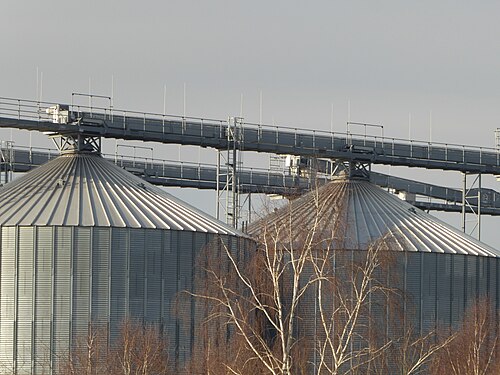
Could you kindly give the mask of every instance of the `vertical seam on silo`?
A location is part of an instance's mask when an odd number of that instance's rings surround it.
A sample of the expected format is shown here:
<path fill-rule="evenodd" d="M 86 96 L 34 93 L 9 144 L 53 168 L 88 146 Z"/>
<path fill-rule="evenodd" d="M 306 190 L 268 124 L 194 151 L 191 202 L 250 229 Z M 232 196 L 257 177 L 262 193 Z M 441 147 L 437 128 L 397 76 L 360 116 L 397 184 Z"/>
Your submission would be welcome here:
<path fill-rule="evenodd" d="M 408 252 L 404 250 L 404 267 L 403 274 L 404 272 L 403 278 L 404 276 L 403 283 L 403 292 L 404 290 L 403 297 L 403 334 L 406 335 L 407 315 L 408 311 L 407 310 L 407 300 L 408 296 L 407 291 L 407 280 L 408 258 Z"/>
<path fill-rule="evenodd" d="M 479 297 L 480 295 L 480 280 L 481 266 L 479 261 L 479 257 L 477 257 L 476 260 L 476 295 L 475 297 L 476 301 Z"/>
<path fill-rule="evenodd" d="M 144 233 L 143 240 L 143 265 L 144 263 L 143 270 L 143 275 L 141 275 L 144 281 L 143 288 L 143 312 L 142 321 L 144 325 L 148 319 L 146 319 L 148 312 L 147 306 L 148 300 L 148 254 L 149 250 L 147 245 L 148 239 L 148 229 L 140 229 Z"/>
<path fill-rule="evenodd" d="M 499 308 L 499 290 L 500 292 L 499 283 L 499 263 L 500 258 L 496 258 L 496 278 L 495 282 L 496 288 L 496 300 L 495 302 L 497 312 Z M 498 325 L 496 325 L 497 329 L 497 333 L 498 331 Z"/>
<path fill-rule="evenodd" d="M 113 233 L 111 228 L 107 228 L 108 236 L 108 249 L 107 280 L 108 284 L 107 295 L 107 334 L 106 332 L 107 340 L 107 348 L 109 348 L 111 343 L 111 298 L 112 300 L 111 292 L 112 282 L 111 275 L 112 265 L 111 267 L 112 261 L 112 233 Z"/>
<path fill-rule="evenodd" d="M 87 316 L 87 336 L 92 333 L 88 330 L 92 328 L 92 323 L 93 305 L 92 301 L 93 297 L 93 276 L 94 268 L 93 270 L 94 264 L 93 260 L 94 252 L 94 238 L 95 234 L 94 227 L 90 227 L 90 234 L 89 238 L 90 242 L 88 258 L 89 266 L 89 273 L 88 286 L 89 284 L 88 293 L 88 307 L 89 305 Z"/>
<path fill-rule="evenodd" d="M 130 228 L 126 228 L 125 238 L 126 242 L 126 262 L 125 269 L 126 267 L 125 294 L 125 319 L 128 320 L 130 316 L 129 306 L 130 304 Z"/>
<path fill-rule="evenodd" d="M 449 312 L 450 310 L 449 317 L 449 328 L 451 332 L 453 320 L 453 312 L 452 314 L 453 308 L 453 303 L 455 296 L 455 289 L 454 291 L 455 286 L 454 277 L 455 261 L 455 257 L 452 256 L 450 260 L 451 265 L 450 266 L 450 281 L 449 279 L 450 285 L 450 304 Z"/>
<path fill-rule="evenodd" d="M 423 309 L 424 305 L 423 300 L 423 277 L 424 273 L 423 271 L 423 267 L 424 259 L 423 261 L 424 253 L 420 251 L 420 291 L 419 316 L 420 324 L 419 331 L 419 335 L 422 335 L 423 329 Z"/>
<path fill-rule="evenodd" d="M 35 225 L 33 228 L 33 235 L 32 270 L 32 301 L 31 326 L 31 372 L 34 373 L 35 367 L 34 368 L 35 358 L 35 330 L 36 306 L 37 286 L 36 282 L 37 266 L 37 256 L 38 252 L 37 239 L 38 229 Z"/>
<path fill-rule="evenodd" d="M 438 283 L 439 267 L 439 263 L 442 263 L 442 258 L 438 257 L 438 253 L 434 253 L 433 258 L 434 256 L 435 274 L 435 292 L 434 290 L 435 298 L 435 310 L 434 327 L 434 331 L 437 331 L 437 323 L 439 319 L 439 292 Z"/>
<path fill-rule="evenodd" d="M 54 305 L 55 285 L 55 253 L 57 237 L 55 228 L 53 225 L 51 228 L 52 235 L 51 254 L 51 303 L 50 307 L 51 311 L 50 322 L 50 334 L 49 332 L 50 338 L 49 342 L 50 352 L 49 356 L 50 365 L 50 369 L 52 373 L 54 365 L 54 333 L 54 309 L 55 303 Z"/>
<path fill-rule="evenodd" d="M 19 226 L 15 226 L 15 252 L 14 289 L 15 287 L 14 294 L 14 306 L 15 312 L 14 310 L 13 344 L 14 342 L 13 349 L 13 367 L 14 373 L 17 373 L 17 353 L 18 339 L 17 335 L 18 323 L 18 282 L 19 274 L 18 276 L 19 264 L 19 253 L 18 255 L 19 249 L 19 230 L 20 230 Z"/>
<path fill-rule="evenodd" d="M 179 364 L 179 356 L 180 352 L 179 347 L 180 344 L 179 339 L 179 312 L 177 307 L 175 317 L 175 368 L 177 371 Z M 177 253 L 176 256 L 176 292 L 175 294 L 177 299 L 179 288 L 179 284 L 180 280 L 179 278 L 180 258 L 179 254 L 180 246 L 180 238 L 179 231 L 176 231 L 176 244 L 175 249 Z M 173 249 L 171 246 L 171 250 Z"/>
<path fill-rule="evenodd" d="M 194 265 L 195 259 L 195 248 L 197 244 L 197 239 L 196 232 L 191 232 L 192 237 L 191 256 L 191 279 L 190 292 L 194 291 L 194 269 L 195 263 Z M 190 336 L 190 356 L 193 352 L 194 342 L 194 326 L 195 320 L 194 316 L 195 312 L 194 303 L 194 297 L 191 295 L 189 296 L 191 309 Z"/>
<path fill-rule="evenodd" d="M 467 305 L 469 296 L 467 285 L 468 283 L 468 278 L 469 270 L 468 266 L 469 256 L 465 256 L 464 261 L 464 295 L 463 308 L 462 306 L 463 311 L 464 311 Z"/>
<path fill-rule="evenodd" d="M 486 285 L 485 292 L 486 298 L 490 300 L 491 299 L 490 292 L 490 267 L 489 263 L 488 258 L 483 258 L 483 261 L 486 274 Z"/>
<path fill-rule="evenodd" d="M 70 227 L 70 242 L 69 240 L 71 250 L 69 256 L 70 260 L 69 261 L 70 275 L 69 280 L 70 284 L 69 291 L 69 325 L 68 329 L 69 335 L 69 346 L 71 350 L 73 344 L 72 340 L 73 332 L 73 310 L 74 302 L 73 304 L 74 292 L 74 276 L 75 278 L 74 269 L 74 252 L 76 239 L 75 232 L 75 227 Z"/>
<path fill-rule="evenodd" d="M 165 272 L 164 268 L 165 256 L 165 235 L 166 235 L 165 231 L 161 231 L 161 242 L 160 244 L 161 248 L 160 265 L 161 263 L 160 274 L 160 281 L 161 279 L 160 286 L 160 331 L 162 339 L 165 339 L 164 334 L 165 336 L 164 327 L 164 298 L 165 282 L 164 278 L 165 276 L 164 272 Z"/>

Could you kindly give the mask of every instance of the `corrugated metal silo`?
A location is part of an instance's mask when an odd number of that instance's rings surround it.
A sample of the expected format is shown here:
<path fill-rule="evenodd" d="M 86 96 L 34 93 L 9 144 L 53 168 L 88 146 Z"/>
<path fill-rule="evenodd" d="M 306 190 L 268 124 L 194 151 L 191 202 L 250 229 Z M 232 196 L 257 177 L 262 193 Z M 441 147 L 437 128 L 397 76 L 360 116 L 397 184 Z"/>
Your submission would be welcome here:
<path fill-rule="evenodd" d="M 106 327 L 110 342 L 118 336 L 121 322 L 126 318 L 157 325 L 169 339 L 176 361 L 183 361 L 189 354 L 193 344 L 193 323 L 184 331 L 179 322 L 179 314 L 194 322 L 195 316 L 191 306 L 180 312 L 173 312 L 176 295 L 183 290 L 191 290 L 193 286 L 195 260 L 200 249 L 216 236 L 221 236 L 233 246 L 238 243 L 241 233 L 212 218 L 95 154 L 74 152 L 64 155 L 0 188 L 0 368 L 22 374 L 49 373 L 57 367 L 58 358 L 65 355 L 76 338 L 88 335 L 89 323 Z"/>
<path fill-rule="evenodd" d="M 405 305 L 405 319 L 411 320 L 416 332 L 422 334 L 434 329 L 455 327 L 464 317 L 465 310 L 480 297 L 487 297 L 495 309 L 500 302 L 499 273 L 500 252 L 482 243 L 376 186 L 364 178 L 339 178 L 291 202 L 288 206 L 268 215 L 249 227 L 249 233 L 258 236 L 284 223 L 297 231 L 286 232 L 298 237 L 305 235 L 301 229 L 307 227 L 315 220 L 331 223 L 327 230 L 337 226 L 341 232 L 342 241 L 336 244 L 354 256 L 379 239 L 389 238 L 395 262 L 387 272 L 398 276 L 396 287 L 404 292 L 411 304 Z M 314 303 L 312 299 L 300 324 L 310 324 L 314 316 Z M 377 306 L 371 305 L 372 312 L 376 312 Z"/>

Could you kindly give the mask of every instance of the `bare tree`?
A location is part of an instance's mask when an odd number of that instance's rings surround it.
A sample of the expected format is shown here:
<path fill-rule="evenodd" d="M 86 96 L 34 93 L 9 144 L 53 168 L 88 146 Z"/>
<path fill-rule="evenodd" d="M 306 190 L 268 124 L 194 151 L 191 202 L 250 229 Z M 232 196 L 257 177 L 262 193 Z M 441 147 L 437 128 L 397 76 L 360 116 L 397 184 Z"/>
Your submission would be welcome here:
<path fill-rule="evenodd" d="M 171 373 L 171 365 L 168 355 L 168 346 L 165 338 L 160 333 L 156 326 L 139 324 L 130 320 L 125 320 L 122 325 L 119 338 L 115 343 L 109 344 L 107 340 L 107 330 L 96 328 L 90 324 L 88 334 L 76 339 L 66 360 L 61 363 L 58 373 L 62 375 L 98 375 L 102 374 L 117 375 L 167 375 Z"/>
<path fill-rule="evenodd" d="M 222 359 L 216 352 L 221 349 L 221 342 L 206 344 L 204 349 L 211 352 L 204 357 L 219 358 L 227 372 L 238 374 L 248 373 L 244 368 L 260 366 L 264 372 L 272 374 L 311 373 L 343 373 L 364 367 L 390 346 L 391 339 L 386 337 L 371 340 L 375 328 L 370 316 L 370 303 L 376 299 L 382 300 L 395 291 L 385 286 L 380 272 L 390 260 L 389 241 L 383 239 L 362 250 L 344 250 L 345 232 L 341 218 L 334 219 L 325 213 L 332 209 L 316 198 L 314 212 L 304 220 L 300 228 L 293 227 L 295 213 L 289 205 L 287 214 L 260 223 L 255 251 L 242 254 L 221 240 L 217 248 L 212 247 L 202 259 L 204 272 L 201 278 L 203 287 L 194 295 L 208 302 L 206 325 L 224 327 L 227 332 Z M 343 212 L 340 206 L 337 211 L 339 215 Z"/>
<path fill-rule="evenodd" d="M 122 324 L 120 337 L 117 343 L 113 346 L 111 362 L 114 367 L 113 372 L 117 374 L 130 375 L 147 375 L 151 374 L 160 375 L 165 375 L 169 374 L 171 365 L 169 360 L 168 347 L 166 340 L 160 333 L 156 326 L 152 325 L 144 325 L 127 319 Z"/>
<path fill-rule="evenodd" d="M 411 375 L 423 373 L 428 373 L 429 369 L 429 365 L 436 355 L 439 355 L 440 351 L 446 349 L 456 338 L 456 334 L 450 334 L 439 339 L 438 335 L 436 330 L 432 330 L 422 335 L 415 334 L 411 326 L 410 326 L 394 341 L 390 351 L 393 364 L 399 374 Z"/>
<path fill-rule="evenodd" d="M 96 375 L 109 372 L 107 357 L 108 352 L 107 347 L 107 338 L 106 331 L 89 323 L 87 335 L 75 338 L 71 351 L 68 354 L 67 360 L 62 362 L 60 365 L 58 373 L 62 375 Z"/>
<path fill-rule="evenodd" d="M 462 374 L 481 375 L 496 374 L 500 373 L 500 365 L 498 327 L 498 313 L 487 299 L 479 299 L 476 303 L 470 306 L 461 325 L 456 333 L 456 340 L 450 345 L 448 345 L 434 358 L 432 366 L 432 373 L 437 374 Z"/>

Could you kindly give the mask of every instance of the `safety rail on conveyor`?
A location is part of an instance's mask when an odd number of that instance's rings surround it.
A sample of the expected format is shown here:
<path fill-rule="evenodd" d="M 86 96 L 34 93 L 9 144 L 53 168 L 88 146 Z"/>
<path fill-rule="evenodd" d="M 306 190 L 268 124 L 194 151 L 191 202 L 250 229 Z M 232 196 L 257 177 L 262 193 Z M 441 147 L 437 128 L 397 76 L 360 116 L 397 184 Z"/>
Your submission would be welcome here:
<path fill-rule="evenodd" d="M 330 132 L 254 124 L 237 122 L 238 141 L 235 147 L 247 151 L 251 151 L 370 162 L 376 164 L 395 165 L 459 171 L 471 173 L 500 174 L 500 151 L 494 148 L 490 148 L 399 139 L 387 137 L 367 136 L 348 133 Z M 227 135 L 229 125 L 228 121 L 138 112 L 82 105 L 63 105 L 52 103 L 0 97 L 0 127 L 16 128 L 63 134 L 84 134 L 103 137 L 209 147 L 221 150 L 227 150 L 229 141 Z"/>
<path fill-rule="evenodd" d="M 215 165 L 204 163 L 196 163 L 141 157 L 126 157 L 115 154 L 103 154 L 107 159 L 150 182 L 156 185 L 175 187 L 180 187 L 215 190 L 217 185 L 217 169 Z M 397 192 L 403 192 L 413 196 L 426 197 L 437 199 L 442 202 L 419 200 L 409 201 L 414 205 L 425 210 L 434 210 L 452 212 L 461 212 L 463 194 L 461 190 L 411 180 L 372 171 L 370 175 L 371 182 L 381 187 L 391 189 Z M 268 169 L 252 168 L 242 168 L 239 172 L 239 186 L 240 192 L 245 194 L 252 193 L 277 194 L 285 196 L 296 196 L 304 193 L 311 189 L 312 184 L 309 178 L 285 172 L 279 173 Z M 55 149 L 35 147 L 15 146 L 11 148 L 11 161 L 9 165 L 9 172 L 26 172 L 57 157 L 60 153 Z M 483 214 L 499 216 L 500 212 L 500 193 L 490 189 L 483 188 L 481 196 Z M 315 174 L 318 184 L 329 182 L 332 177 L 326 173 L 319 173 Z M 226 175 L 219 175 L 219 181 L 222 185 L 225 181 Z M 470 203 L 477 206 L 477 199 L 469 198 Z M 471 207 L 466 208 L 471 213 Z"/>

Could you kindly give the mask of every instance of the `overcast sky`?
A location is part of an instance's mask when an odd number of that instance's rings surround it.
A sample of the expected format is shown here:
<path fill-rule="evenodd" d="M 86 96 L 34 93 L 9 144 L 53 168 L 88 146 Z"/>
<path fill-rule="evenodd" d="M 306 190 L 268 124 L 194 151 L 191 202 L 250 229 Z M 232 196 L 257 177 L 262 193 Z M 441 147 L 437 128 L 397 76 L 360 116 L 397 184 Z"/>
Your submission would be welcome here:
<path fill-rule="evenodd" d="M 259 98 L 262 91 L 264 122 L 290 126 L 330 130 L 332 103 L 334 107 L 334 131 L 344 131 L 347 118 L 347 102 L 351 103 L 351 120 L 384 124 L 385 135 L 399 137 L 494 147 L 494 129 L 500 126 L 500 50 L 498 46 L 500 2 L 494 1 L 268 1 L 135 1 L 1 0 L 0 5 L 0 96 L 34 99 L 37 94 L 37 69 L 43 76 L 42 97 L 47 101 L 70 102 L 72 92 L 88 92 L 90 83 L 92 93 L 110 95 L 114 76 L 114 107 L 144 111 L 163 112 L 163 87 L 167 84 L 167 113 L 183 113 L 183 88 L 186 84 L 186 114 L 194 116 L 220 118 L 240 114 L 240 99 L 243 94 L 243 115 L 247 121 L 259 121 Z M 410 170 L 405 168 L 381 168 L 385 172 L 459 187 L 461 174 Z M 213 210 L 213 193 L 187 190 L 175 193 L 208 211 Z M 182 148 L 181 157 L 186 160 L 215 161 L 215 152 Z M 494 232 L 500 218 L 487 219 L 483 231 L 485 241 L 500 248 L 500 241 Z M 178 146 L 156 146 L 156 157 L 178 158 Z M 33 135 L 33 145 L 50 145 L 43 135 Z M 14 132 L 13 139 L 19 144 L 28 143 L 25 134 Z M 447 220 L 458 227 L 460 215 L 445 215 Z M 487 186 L 500 190 L 494 178 L 485 178 Z M 10 131 L 1 130 L 0 139 L 10 137 Z M 114 152 L 111 146 L 105 151 Z"/>

